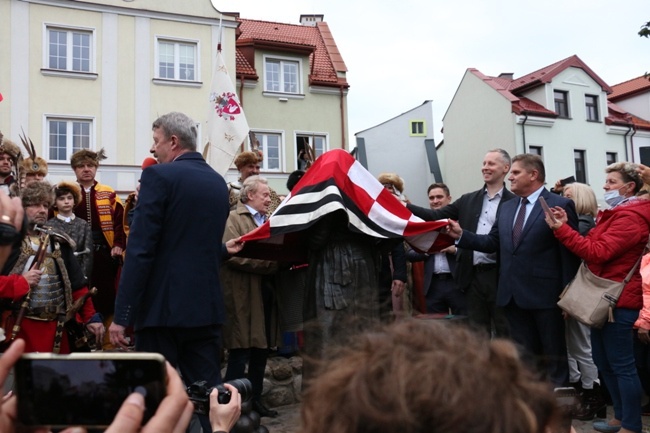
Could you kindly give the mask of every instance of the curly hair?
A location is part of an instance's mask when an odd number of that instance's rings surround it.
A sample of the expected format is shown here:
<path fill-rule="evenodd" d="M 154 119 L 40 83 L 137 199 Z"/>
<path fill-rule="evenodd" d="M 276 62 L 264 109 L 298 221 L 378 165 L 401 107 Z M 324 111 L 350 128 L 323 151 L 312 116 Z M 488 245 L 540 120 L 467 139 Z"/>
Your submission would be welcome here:
<path fill-rule="evenodd" d="M 634 193 L 640 191 L 644 184 L 637 170 L 639 168 L 639 164 L 627 162 L 617 162 L 606 166 L 605 173 L 617 172 L 621 174 L 622 179 L 624 183 L 633 182 L 635 183 Z"/>
<path fill-rule="evenodd" d="M 505 340 L 489 340 L 456 323 L 440 323 L 436 321 L 412 319 L 396 323 L 382 330 L 361 335 L 347 348 L 342 349 L 334 359 L 324 364 L 304 395 L 302 410 L 302 433 L 422 433 L 459 431 L 478 433 L 543 433 L 547 427 L 555 427 L 560 420 L 551 385 L 542 381 L 523 365 L 513 344 Z"/>

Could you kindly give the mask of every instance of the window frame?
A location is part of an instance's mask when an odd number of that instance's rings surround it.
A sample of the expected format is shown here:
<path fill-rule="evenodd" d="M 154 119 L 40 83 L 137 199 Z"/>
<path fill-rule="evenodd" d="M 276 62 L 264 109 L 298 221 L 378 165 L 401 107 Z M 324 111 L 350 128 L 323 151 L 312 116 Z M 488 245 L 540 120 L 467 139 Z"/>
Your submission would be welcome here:
<path fill-rule="evenodd" d="M 303 86 L 303 62 L 301 58 L 265 54 L 263 57 L 263 83 L 264 93 L 269 94 L 288 96 L 297 96 L 299 97 L 304 95 Z M 285 81 L 283 79 L 284 71 L 282 67 L 283 63 L 297 63 L 297 92 L 287 92 L 283 90 L 270 90 L 268 86 L 267 74 L 268 70 L 267 66 L 269 61 L 276 61 L 280 62 L 280 76 L 279 83 L 281 88 L 284 89 L 284 85 Z"/>
<path fill-rule="evenodd" d="M 202 84 L 201 77 L 201 51 L 200 40 L 196 39 L 181 38 L 169 36 L 155 35 L 154 46 L 154 64 L 153 79 L 155 83 L 162 84 L 170 84 L 191 85 Z M 194 49 L 194 79 L 190 80 L 180 78 L 180 45 L 192 45 Z M 170 43 L 174 45 L 174 62 L 173 66 L 174 72 L 174 78 L 162 77 L 160 73 L 160 58 L 161 54 L 160 43 Z"/>
<path fill-rule="evenodd" d="M 606 165 L 608 166 L 611 164 L 618 162 L 618 152 L 606 152 Z M 610 160 L 610 156 L 613 156 L 613 160 L 611 163 Z"/>
<path fill-rule="evenodd" d="M 88 27 L 66 25 L 64 24 L 47 22 L 43 24 L 43 42 L 42 63 L 41 72 L 45 75 L 53 75 L 93 79 L 97 77 L 96 63 L 97 61 L 97 51 L 96 46 L 97 40 L 96 29 Z M 51 68 L 50 63 L 51 54 L 50 47 L 50 31 L 61 31 L 66 33 L 66 65 L 65 69 Z M 74 52 L 73 46 L 74 42 L 72 39 L 74 33 L 80 33 L 87 34 L 90 39 L 88 46 L 89 53 L 88 58 L 88 70 L 73 70 L 74 60 L 73 56 Z"/>
<path fill-rule="evenodd" d="M 535 145 L 529 145 L 528 148 L 528 152 L 529 154 L 533 154 L 539 156 L 543 161 L 544 157 L 543 146 Z"/>
<path fill-rule="evenodd" d="M 314 150 L 316 159 L 321 155 L 326 152 L 330 150 L 329 134 L 324 132 L 314 132 L 298 131 L 294 131 L 294 143 L 296 146 L 296 160 L 298 155 L 297 148 L 297 143 L 300 138 L 307 138 L 309 144 Z M 317 149 L 313 144 L 313 138 L 323 138 L 323 151 L 319 154 Z M 295 164 L 297 170 L 298 169 L 297 160 Z"/>
<path fill-rule="evenodd" d="M 588 184 L 587 179 L 587 167 L 586 158 L 587 160 L 586 150 L 582 149 L 574 149 L 574 168 L 576 181 L 583 183 Z M 576 156 L 578 153 L 582 157 L 580 162 Z M 579 164 L 583 165 L 579 168 Z"/>
<path fill-rule="evenodd" d="M 416 137 L 422 137 L 427 135 L 426 121 L 423 119 L 415 119 L 409 121 L 409 136 Z M 413 132 L 414 126 L 420 124 L 422 124 L 422 132 Z"/>
<path fill-rule="evenodd" d="M 599 106 L 599 99 L 598 95 L 585 94 L 585 112 L 586 120 L 590 122 L 600 122 L 600 117 L 599 119 L 600 113 Z M 589 98 L 593 98 L 592 103 L 589 102 Z"/>
<path fill-rule="evenodd" d="M 44 137 L 43 142 L 45 145 L 44 154 L 48 162 L 53 162 L 57 163 L 64 162 L 68 162 L 71 155 L 78 150 L 85 149 L 94 150 L 96 141 L 96 128 L 95 126 L 96 118 L 88 116 L 74 116 L 54 114 L 46 114 L 44 117 Z M 54 159 L 51 157 L 52 145 L 50 134 L 50 125 L 52 121 L 62 122 L 66 122 L 66 140 L 65 157 L 62 159 Z M 77 149 L 74 148 L 74 134 L 73 130 L 75 122 L 85 123 L 89 124 L 88 142 L 88 147 L 81 147 Z"/>
<path fill-rule="evenodd" d="M 564 90 L 554 89 L 553 88 L 554 106 L 554 110 L 559 118 L 570 119 L 570 111 L 569 96 L 569 92 Z M 567 113 L 563 114 L 561 109 L 558 109 L 558 103 L 560 108 L 564 107 L 566 112 Z M 562 99 L 558 99 L 556 95 L 558 93 L 564 96 Z"/>
<path fill-rule="evenodd" d="M 260 165 L 260 170 L 264 172 L 275 173 L 279 173 L 283 172 L 284 168 L 285 142 L 284 131 L 274 130 L 262 130 L 252 129 L 251 131 L 254 133 L 256 138 L 259 142 L 263 157 L 263 159 Z M 269 168 L 269 156 L 267 136 L 278 136 L 278 168 Z"/>

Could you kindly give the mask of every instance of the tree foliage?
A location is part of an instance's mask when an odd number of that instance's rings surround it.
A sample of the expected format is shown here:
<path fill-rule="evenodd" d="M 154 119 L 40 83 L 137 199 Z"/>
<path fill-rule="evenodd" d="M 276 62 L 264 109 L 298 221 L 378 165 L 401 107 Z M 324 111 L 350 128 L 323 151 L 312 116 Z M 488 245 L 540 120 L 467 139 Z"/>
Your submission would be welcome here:
<path fill-rule="evenodd" d="M 650 37 L 650 21 L 647 22 L 641 26 L 641 28 L 638 33 L 640 37 L 646 37 L 646 38 Z"/>

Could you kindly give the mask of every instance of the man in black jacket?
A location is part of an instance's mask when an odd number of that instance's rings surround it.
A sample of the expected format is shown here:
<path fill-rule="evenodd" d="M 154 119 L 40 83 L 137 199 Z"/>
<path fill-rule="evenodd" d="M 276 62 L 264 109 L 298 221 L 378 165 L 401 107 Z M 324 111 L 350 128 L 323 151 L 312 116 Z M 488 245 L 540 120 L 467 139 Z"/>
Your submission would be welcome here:
<path fill-rule="evenodd" d="M 504 180 L 510 169 L 511 161 L 509 154 L 504 149 L 494 149 L 487 152 L 483 160 L 482 173 L 485 184 L 481 189 L 463 195 L 452 203 L 438 210 L 425 209 L 411 204 L 407 206 L 415 215 L 426 220 L 451 219 L 458 220 L 461 227 L 478 234 L 488 234 L 495 220 L 498 208 L 504 202 L 516 196 L 505 188 Z M 459 289 L 466 292 L 468 305 L 468 318 L 473 325 L 486 331 L 489 335 L 508 336 L 508 324 L 501 309 L 496 306 L 496 298 L 498 273 L 496 253 L 488 254 L 470 250 L 458 249 L 456 256 L 457 264 L 454 279 Z"/>

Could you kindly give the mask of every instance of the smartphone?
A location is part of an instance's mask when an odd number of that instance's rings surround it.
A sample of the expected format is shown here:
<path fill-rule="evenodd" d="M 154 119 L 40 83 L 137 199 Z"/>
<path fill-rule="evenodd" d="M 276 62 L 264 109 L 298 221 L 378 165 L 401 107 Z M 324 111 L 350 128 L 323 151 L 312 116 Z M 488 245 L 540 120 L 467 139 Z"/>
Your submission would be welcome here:
<path fill-rule="evenodd" d="M 560 180 L 560 182 L 561 186 L 565 186 L 572 183 L 576 182 L 575 176 L 571 176 Z"/>
<path fill-rule="evenodd" d="M 18 420 L 24 426 L 47 426 L 51 428 L 61 428 L 80 425 L 90 428 L 105 428 L 109 426 L 127 396 L 133 392 L 139 392 L 145 396 L 145 409 L 143 425 L 153 416 L 166 393 L 167 380 L 164 356 L 153 353 L 90 352 L 61 355 L 40 353 L 26 354 L 19 359 L 14 368 L 15 376 L 15 394 L 17 398 Z"/>
<path fill-rule="evenodd" d="M 553 222 L 555 222 L 557 221 L 547 203 L 543 196 L 539 196 L 539 200 L 542 207 L 542 208 L 546 214 L 550 216 Z"/>
<path fill-rule="evenodd" d="M 578 394 L 576 389 L 572 387 L 561 387 L 553 389 L 556 398 L 556 402 L 561 414 L 558 433 L 569 433 L 572 425 L 572 414 L 577 408 L 579 404 Z"/>

